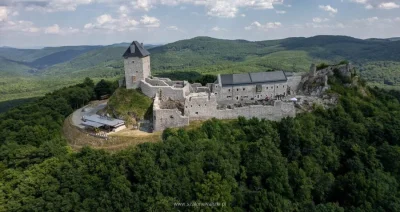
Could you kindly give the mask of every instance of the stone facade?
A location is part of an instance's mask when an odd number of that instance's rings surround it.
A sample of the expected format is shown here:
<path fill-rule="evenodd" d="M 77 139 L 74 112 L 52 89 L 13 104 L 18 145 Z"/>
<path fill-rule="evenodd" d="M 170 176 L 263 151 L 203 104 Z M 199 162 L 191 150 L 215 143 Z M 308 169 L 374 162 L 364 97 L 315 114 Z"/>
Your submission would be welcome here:
<path fill-rule="evenodd" d="M 145 56 L 147 57 L 129 57 L 124 59 L 125 76 L 125 80 L 126 88 L 129 89 L 136 89 L 140 87 L 140 85 L 141 81 L 149 77 L 150 77 L 151 73 L 150 66 L 150 56 Z"/>
<path fill-rule="evenodd" d="M 162 109 L 161 106 L 161 102 L 162 100 L 158 92 L 155 96 L 153 106 L 153 130 L 156 131 L 161 131 L 169 127 L 181 127 L 189 125 L 189 118 L 188 116 L 184 116 L 178 109 Z"/>

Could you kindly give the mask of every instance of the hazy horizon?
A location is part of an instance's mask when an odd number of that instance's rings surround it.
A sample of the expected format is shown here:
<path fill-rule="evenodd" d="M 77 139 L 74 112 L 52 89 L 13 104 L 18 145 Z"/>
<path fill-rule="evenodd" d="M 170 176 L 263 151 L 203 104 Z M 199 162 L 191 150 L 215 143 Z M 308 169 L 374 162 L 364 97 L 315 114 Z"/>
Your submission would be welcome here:
<path fill-rule="evenodd" d="M 392 37 L 378 38 L 374 37 L 368 38 L 359 38 L 351 36 L 345 35 L 313 35 L 315 36 L 310 36 L 306 37 L 302 36 L 291 37 L 287 37 L 275 39 L 259 40 L 248 40 L 239 38 L 235 39 L 231 39 L 219 38 L 207 36 L 196 36 L 194 37 L 177 40 L 165 43 L 143 43 L 146 45 L 165 45 L 171 43 L 177 42 L 183 40 L 188 40 L 193 39 L 197 37 L 208 37 L 216 39 L 233 40 L 244 40 L 254 42 L 262 41 L 275 40 L 280 40 L 292 38 L 302 38 L 300 37 L 309 38 L 319 36 L 339 36 L 350 37 L 358 39 L 366 40 L 371 39 L 385 39 L 400 38 L 400 34 L 399 37 Z M 90 45 L 86 44 L 66 45 L 56 46 L 24 46 L 20 47 L 14 46 L 0 46 L 0 48 L 5 48 L 26 49 L 39 49 L 56 47 L 75 46 L 108 46 L 120 44 L 125 43 L 130 43 L 134 40 L 130 41 L 125 41 L 113 43 L 105 44 L 94 44 Z M 143 41 L 137 40 L 141 43 Z"/>

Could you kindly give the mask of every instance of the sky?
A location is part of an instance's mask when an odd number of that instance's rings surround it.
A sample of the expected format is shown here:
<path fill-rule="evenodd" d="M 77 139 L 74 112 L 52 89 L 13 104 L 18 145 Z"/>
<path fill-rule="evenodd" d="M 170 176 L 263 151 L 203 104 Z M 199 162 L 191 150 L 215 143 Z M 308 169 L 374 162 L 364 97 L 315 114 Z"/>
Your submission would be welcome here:
<path fill-rule="evenodd" d="M 88 45 L 105 45 L 136 40 L 148 44 L 162 44 L 184 39 L 188 39 L 198 36 L 207 36 L 225 39 L 243 39 L 252 41 L 278 39 L 290 37 L 308 37 L 318 35 L 345 35 L 360 38 L 379 38 L 400 37 L 400 0 L 227 0 L 0 0 L 0 46 L 8 46 L 22 48 L 31 48 L 49 46 Z"/>

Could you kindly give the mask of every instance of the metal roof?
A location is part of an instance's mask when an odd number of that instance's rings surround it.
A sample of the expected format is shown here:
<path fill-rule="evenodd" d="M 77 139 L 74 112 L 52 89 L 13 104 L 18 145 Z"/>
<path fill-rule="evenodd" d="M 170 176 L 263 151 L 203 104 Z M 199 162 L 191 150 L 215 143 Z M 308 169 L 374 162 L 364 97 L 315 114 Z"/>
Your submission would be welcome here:
<path fill-rule="evenodd" d="M 226 86 L 241 85 L 250 84 L 269 83 L 276 82 L 287 81 L 287 79 L 284 72 L 282 71 L 274 71 L 272 72 L 260 72 L 256 73 L 234 74 L 229 74 L 221 75 L 221 82 L 222 86 Z"/>
<path fill-rule="evenodd" d="M 106 117 L 103 117 L 95 114 L 95 115 L 84 116 L 83 119 L 86 120 L 84 123 L 91 122 L 99 123 L 100 124 L 109 126 L 113 127 L 117 127 L 121 126 L 126 123 L 123 120 L 110 118 Z"/>
<path fill-rule="evenodd" d="M 128 57 L 145 57 L 151 54 L 144 48 L 144 46 L 136 41 L 133 41 L 129 47 L 127 49 L 123 55 L 123 57 L 127 58 Z"/>
<path fill-rule="evenodd" d="M 97 128 L 104 126 L 104 124 L 102 124 L 90 121 L 88 121 L 80 123 L 85 126 L 89 126 Z"/>

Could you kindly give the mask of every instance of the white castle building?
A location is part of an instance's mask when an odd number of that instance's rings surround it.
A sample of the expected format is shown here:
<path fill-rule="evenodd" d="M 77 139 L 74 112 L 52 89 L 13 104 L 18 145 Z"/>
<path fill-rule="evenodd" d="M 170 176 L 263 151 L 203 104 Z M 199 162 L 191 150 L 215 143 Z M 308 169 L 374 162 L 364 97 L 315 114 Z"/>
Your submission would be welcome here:
<path fill-rule="evenodd" d="M 302 77 L 289 72 L 280 71 L 238 74 L 232 74 L 218 75 L 217 81 L 206 85 L 202 85 L 198 83 L 191 84 L 186 81 L 173 81 L 167 78 L 157 78 L 151 76 L 150 59 L 150 53 L 144 48 L 143 44 L 134 41 L 123 55 L 124 59 L 125 77 L 125 85 L 127 89 L 136 89 L 140 88 L 143 93 L 149 97 L 154 99 L 153 110 L 153 127 L 154 131 L 161 131 L 166 128 L 187 126 L 191 120 L 206 120 L 214 117 L 220 119 L 234 119 L 240 116 L 248 118 L 256 117 L 272 120 L 279 120 L 284 117 L 295 116 L 295 108 L 293 102 L 281 101 L 285 96 L 294 94 L 297 90 Z"/>

